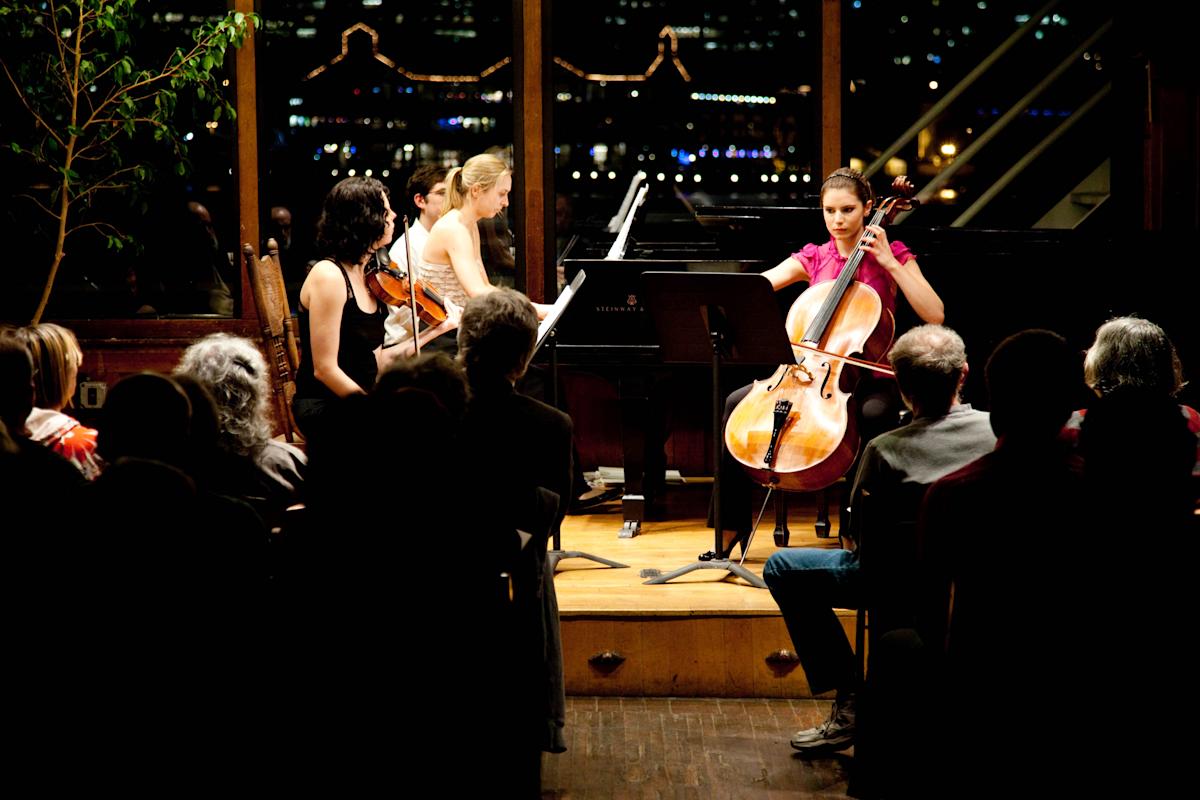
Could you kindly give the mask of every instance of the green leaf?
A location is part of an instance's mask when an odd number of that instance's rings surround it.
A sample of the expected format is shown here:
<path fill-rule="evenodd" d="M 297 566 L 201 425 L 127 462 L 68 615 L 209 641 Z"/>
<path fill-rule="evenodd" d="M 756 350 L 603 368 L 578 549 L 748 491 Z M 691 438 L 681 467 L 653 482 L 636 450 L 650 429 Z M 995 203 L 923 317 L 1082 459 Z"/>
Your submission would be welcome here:
<path fill-rule="evenodd" d="M 186 168 L 185 164 L 181 161 L 175 163 L 174 170 L 175 174 L 182 177 L 186 172 Z"/>
<path fill-rule="evenodd" d="M 202 59 L 201 63 L 204 71 L 208 72 L 212 70 L 214 62 L 211 54 L 205 54 Z"/>
<path fill-rule="evenodd" d="M 22 152 L 22 149 L 20 144 L 16 142 L 10 142 L 10 146 L 13 152 L 18 154 Z"/>

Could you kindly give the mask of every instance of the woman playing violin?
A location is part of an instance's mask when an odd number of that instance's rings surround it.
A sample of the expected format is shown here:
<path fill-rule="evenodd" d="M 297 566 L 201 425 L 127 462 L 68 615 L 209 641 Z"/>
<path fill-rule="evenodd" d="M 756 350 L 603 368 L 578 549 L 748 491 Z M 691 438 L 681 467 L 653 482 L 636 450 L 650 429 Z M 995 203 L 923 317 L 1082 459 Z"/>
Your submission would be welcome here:
<path fill-rule="evenodd" d="M 297 389 L 293 404 L 295 418 L 306 438 L 310 438 L 334 399 L 372 390 L 381 363 L 386 306 L 370 294 L 365 283 L 364 267 L 378 249 L 387 246 L 392 240 L 395 218 L 384 185 L 373 178 L 355 177 L 338 182 L 326 196 L 317 225 L 316 248 L 325 257 L 313 266 L 301 288 L 299 314 L 302 357 L 296 378 Z M 453 327 L 455 320 L 450 321 L 426 333 L 435 335 Z"/>

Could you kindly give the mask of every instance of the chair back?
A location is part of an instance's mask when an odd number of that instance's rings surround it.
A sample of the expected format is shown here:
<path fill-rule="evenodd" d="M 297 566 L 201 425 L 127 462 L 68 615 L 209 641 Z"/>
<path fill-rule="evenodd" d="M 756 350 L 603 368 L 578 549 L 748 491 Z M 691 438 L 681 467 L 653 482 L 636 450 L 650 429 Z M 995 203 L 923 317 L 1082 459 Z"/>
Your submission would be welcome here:
<path fill-rule="evenodd" d="M 272 383 L 276 415 L 287 442 L 295 442 L 300 436 L 292 411 L 292 400 L 296 391 L 295 376 L 299 366 L 300 358 L 294 320 L 291 315 L 276 241 L 273 237 L 267 241 L 267 255 L 257 259 L 252 244 L 243 244 L 243 254 L 251 284 L 259 318 L 264 351 L 268 361 Z"/>

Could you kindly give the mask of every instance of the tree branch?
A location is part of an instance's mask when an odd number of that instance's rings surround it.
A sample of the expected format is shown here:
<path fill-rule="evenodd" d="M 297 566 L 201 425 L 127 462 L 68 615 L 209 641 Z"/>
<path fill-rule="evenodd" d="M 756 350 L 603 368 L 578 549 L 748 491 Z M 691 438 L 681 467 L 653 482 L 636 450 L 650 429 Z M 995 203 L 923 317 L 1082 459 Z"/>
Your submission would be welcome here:
<path fill-rule="evenodd" d="M 99 230 L 106 229 L 110 230 L 114 235 L 124 236 L 123 232 L 115 226 L 109 223 L 101 221 L 82 223 L 74 226 L 65 232 L 65 236 L 69 236 L 82 230 L 92 228 Z"/>
<path fill-rule="evenodd" d="M 57 214 L 32 195 L 24 193 L 16 196 L 16 197 L 29 199 L 31 201 L 49 216 L 53 218 L 57 218 Z"/>
<path fill-rule="evenodd" d="M 129 94 L 141 88 L 155 84 L 172 77 L 179 73 L 185 64 L 207 49 L 211 42 L 218 38 L 219 32 L 213 31 L 198 43 L 172 67 L 170 57 L 160 73 L 150 76 L 123 87 L 119 87 L 111 93 L 92 115 L 93 118 L 123 95 Z M 84 126 L 91 124 L 92 118 Z"/>
<path fill-rule="evenodd" d="M 65 142 L 56 132 L 38 113 L 30 104 L 9 70 L 7 64 L 0 58 L 0 65 L 22 104 L 40 126 L 46 130 L 60 145 L 65 146 Z"/>
<path fill-rule="evenodd" d="M 57 7 L 55 2 L 51 0 L 48 13 L 53 25 L 53 34 L 59 55 L 58 60 L 62 70 L 65 81 L 69 84 L 70 78 L 66 53 L 63 44 L 60 30 L 57 23 Z"/>

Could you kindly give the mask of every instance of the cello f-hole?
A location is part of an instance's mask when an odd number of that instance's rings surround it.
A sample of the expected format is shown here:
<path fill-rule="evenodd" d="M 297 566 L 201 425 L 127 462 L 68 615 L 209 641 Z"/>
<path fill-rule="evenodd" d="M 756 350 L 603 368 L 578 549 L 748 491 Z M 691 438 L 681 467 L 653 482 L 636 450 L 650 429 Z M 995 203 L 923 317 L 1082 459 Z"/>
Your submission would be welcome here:
<path fill-rule="evenodd" d="M 831 391 L 827 393 L 826 390 L 831 374 L 831 366 L 829 362 L 824 362 L 822 365 L 826 370 L 819 393 L 822 399 L 830 399 L 834 396 Z"/>

